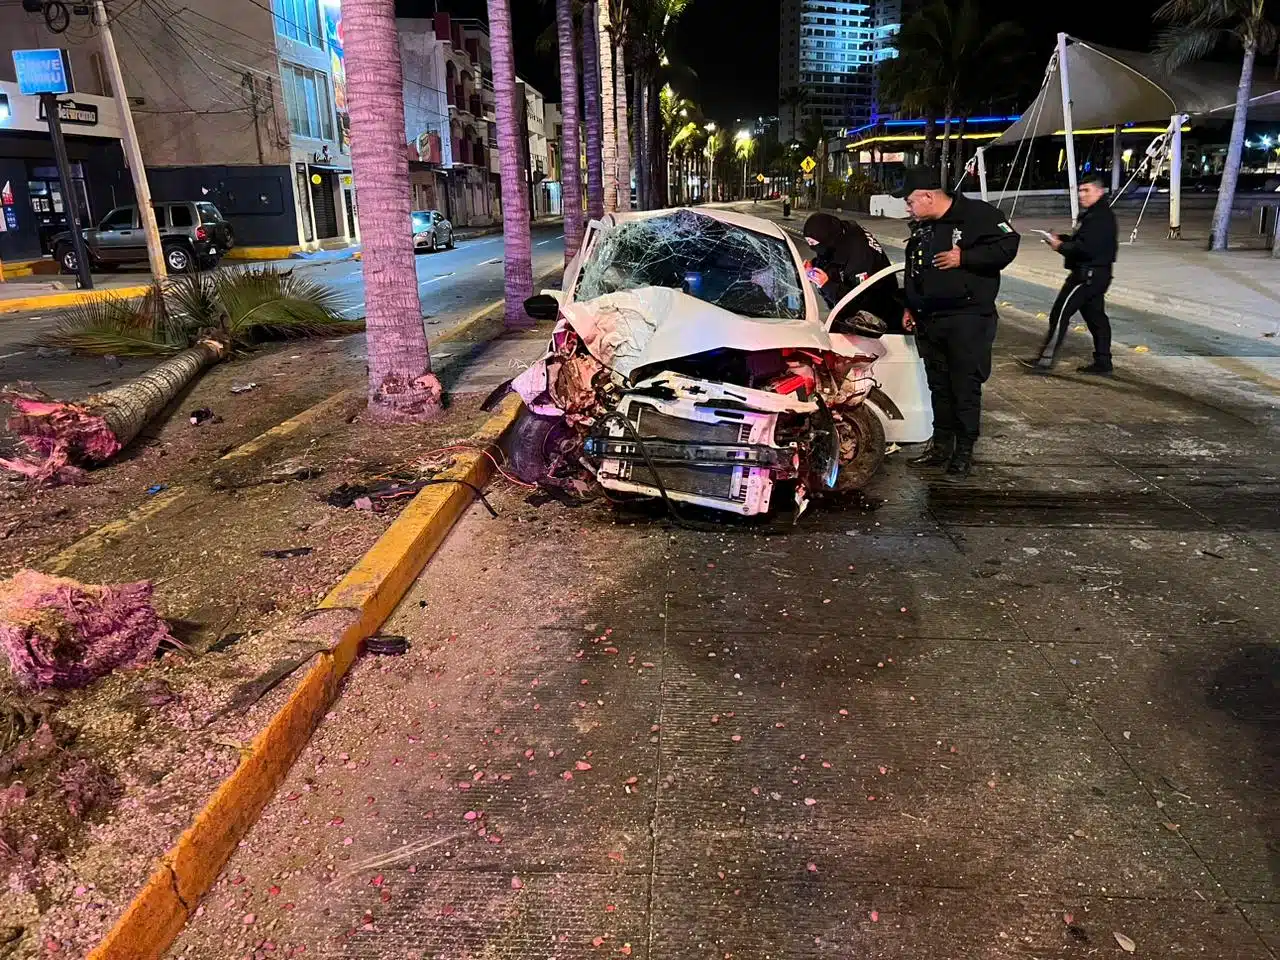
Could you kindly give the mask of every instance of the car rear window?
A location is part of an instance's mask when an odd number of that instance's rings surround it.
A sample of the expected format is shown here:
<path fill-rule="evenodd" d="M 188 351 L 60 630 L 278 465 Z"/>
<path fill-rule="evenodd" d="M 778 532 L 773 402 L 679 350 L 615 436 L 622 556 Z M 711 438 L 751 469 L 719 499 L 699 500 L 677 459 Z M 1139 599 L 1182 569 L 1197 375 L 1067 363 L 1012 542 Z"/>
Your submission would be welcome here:
<path fill-rule="evenodd" d="M 224 220 L 219 210 L 214 204 L 206 202 L 199 202 L 195 204 L 203 222 L 219 222 Z"/>
<path fill-rule="evenodd" d="M 174 205 L 170 210 L 171 226 L 176 227 L 190 227 L 194 224 L 194 220 L 191 208 L 185 205 Z"/>

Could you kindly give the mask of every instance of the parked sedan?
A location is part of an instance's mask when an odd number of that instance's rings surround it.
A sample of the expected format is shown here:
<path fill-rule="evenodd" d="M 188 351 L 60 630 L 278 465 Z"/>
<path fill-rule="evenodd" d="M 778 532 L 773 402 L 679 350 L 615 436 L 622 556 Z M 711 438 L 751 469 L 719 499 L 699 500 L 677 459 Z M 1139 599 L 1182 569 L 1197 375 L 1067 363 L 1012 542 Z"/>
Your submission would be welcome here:
<path fill-rule="evenodd" d="M 424 250 L 454 249 L 453 225 L 438 211 L 416 211 L 412 213 L 412 231 L 415 251 Z"/>

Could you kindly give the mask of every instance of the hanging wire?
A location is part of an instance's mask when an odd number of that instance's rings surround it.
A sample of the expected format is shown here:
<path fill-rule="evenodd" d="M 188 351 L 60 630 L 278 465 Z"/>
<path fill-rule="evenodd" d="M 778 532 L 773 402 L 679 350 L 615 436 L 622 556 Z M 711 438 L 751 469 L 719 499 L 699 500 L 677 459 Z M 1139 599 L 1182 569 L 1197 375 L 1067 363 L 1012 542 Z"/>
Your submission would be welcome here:
<path fill-rule="evenodd" d="M 1034 117 L 1032 131 L 1029 135 L 1025 127 L 1010 165 L 997 207 L 1003 201 L 1024 146 L 1028 147 L 1017 192 L 1015 192 L 1013 207 L 1015 209 L 1032 151 L 1029 141 L 1034 139 L 1047 98 L 1050 81 L 1058 61 L 1058 55 L 1056 51 L 1051 57 L 1044 74 L 1040 90 L 1028 113 Z M 1012 208 L 1009 217 L 1014 217 Z"/>
<path fill-rule="evenodd" d="M 1046 85 L 1039 103 L 1036 109 L 1033 124 L 1028 139 L 1029 145 L 1024 157 L 1023 166 L 1014 195 L 1013 203 L 1008 217 L 1011 221 L 1015 218 L 1017 204 L 1019 200 L 1033 151 L 1032 145 L 1038 134 L 1039 126 L 1043 116 L 1044 108 L 1047 98 L 1048 87 Z"/>

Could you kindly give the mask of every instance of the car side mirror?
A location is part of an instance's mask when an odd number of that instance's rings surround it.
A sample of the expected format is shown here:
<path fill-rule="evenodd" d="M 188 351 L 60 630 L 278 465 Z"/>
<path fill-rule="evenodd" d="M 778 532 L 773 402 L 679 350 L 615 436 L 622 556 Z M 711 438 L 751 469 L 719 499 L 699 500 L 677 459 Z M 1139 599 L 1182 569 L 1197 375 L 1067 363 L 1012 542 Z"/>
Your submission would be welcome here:
<path fill-rule="evenodd" d="M 553 295 L 543 293 L 531 296 L 524 301 L 524 309 L 529 316 L 536 320 L 554 320 L 558 315 L 560 306 L 559 302 Z"/>

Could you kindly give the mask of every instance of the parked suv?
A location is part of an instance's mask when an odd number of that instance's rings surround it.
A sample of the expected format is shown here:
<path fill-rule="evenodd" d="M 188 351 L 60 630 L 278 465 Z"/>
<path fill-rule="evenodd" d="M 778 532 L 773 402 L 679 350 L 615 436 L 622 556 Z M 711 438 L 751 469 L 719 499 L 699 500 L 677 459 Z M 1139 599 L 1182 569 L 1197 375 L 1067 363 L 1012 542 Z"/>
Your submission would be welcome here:
<path fill-rule="evenodd" d="M 234 233 L 214 204 L 204 201 L 182 201 L 153 203 L 167 269 L 176 273 L 215 267 L 222 255 L 234 245 Z M 96 227 L 86 228 L 84 234 L 92 271 L 111 270 L 121 265 L 148 262 L 145 232 L 142 228 L 136 204 L 113 208 Z M 63 273 L 76 273 L 77 261 L 70 231 L 66 231 L 52 238 L 53 254 Z"/>

